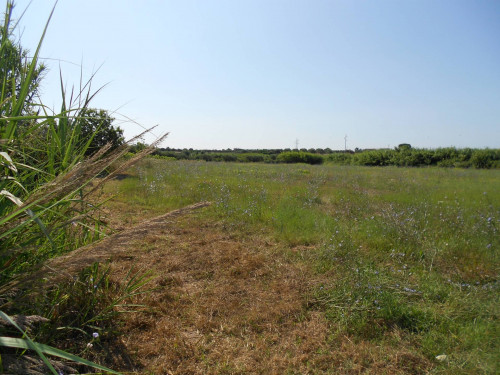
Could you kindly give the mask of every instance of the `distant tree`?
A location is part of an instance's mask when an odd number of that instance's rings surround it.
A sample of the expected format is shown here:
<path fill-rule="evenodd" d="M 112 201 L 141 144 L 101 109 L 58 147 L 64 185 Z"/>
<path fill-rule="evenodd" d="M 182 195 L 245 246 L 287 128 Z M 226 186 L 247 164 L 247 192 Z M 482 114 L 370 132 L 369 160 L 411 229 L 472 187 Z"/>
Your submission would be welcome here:
<path fill-rule="evenodd" d="M 110 142 L 112 150 L 124 143 L 123 130 L 119 127 L 115 127 L 112 125 L 114 118 L 110 116 L 108 112 L 104 110 L 94 109 L 87 109 L 82 112 L 79 119 L 80 129 L 80 136 L 83 143 L 88 141 L 93 136 L 92 140 L 85 154 L 87 155 L 91 155 Z"/>
<path fill-rule="evenodd" d="M 406 143 L 401 143 L 403 144 L 399 144 L 397 148 L 398 151 L 407 150 L 411 150 L 412 148 L 410 144 Z"/>
<path fill-rule="evenodd" d="M 141 142 L 137 142 L 137 143 L 131 146 L 130 148 L 130 152 L 135 153 L 137 153 L 143 150 L 147 147 L 147 144 Z M 171 156 L 169 152 L 171 148 L 167 147 L 166 149 L 163 149 L 157 154 L 165 156 Z M 153 153 L 156 154 L 157 152 Z"/>

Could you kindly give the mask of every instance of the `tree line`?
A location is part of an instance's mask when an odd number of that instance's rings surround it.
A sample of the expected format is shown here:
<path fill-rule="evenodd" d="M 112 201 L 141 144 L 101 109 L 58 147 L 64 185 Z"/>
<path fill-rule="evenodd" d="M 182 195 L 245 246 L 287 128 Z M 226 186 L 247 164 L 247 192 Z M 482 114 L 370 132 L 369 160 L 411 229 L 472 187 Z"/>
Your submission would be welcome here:
<path fill-rule="evenodd" d="M 401 144 L 393 149 L 371 149 L 365 150 L 357 148 L 353 150 L 307 149 L 293 150 L 288 148 L 282 149 L 243 149 L 207 150 L 165 148 L 159 148 L 153 153 L 153 157 L 180 160 L 202 160 L 210 162 L 250 162 L 273 163 L 296 163 L 321 164 L 325 162 L 341 165 L 380 166 L 396 166 L 419 167 L 429 166 L 471 168 L 500 168 L 500 149 L 487 149 L 459 148 L 451 147 L 432 149 L 414 148 L 407 144 Z M 137 152 L 144 148 L 144 144 L 139 143 L 132 147 L 132 152 Z"/>

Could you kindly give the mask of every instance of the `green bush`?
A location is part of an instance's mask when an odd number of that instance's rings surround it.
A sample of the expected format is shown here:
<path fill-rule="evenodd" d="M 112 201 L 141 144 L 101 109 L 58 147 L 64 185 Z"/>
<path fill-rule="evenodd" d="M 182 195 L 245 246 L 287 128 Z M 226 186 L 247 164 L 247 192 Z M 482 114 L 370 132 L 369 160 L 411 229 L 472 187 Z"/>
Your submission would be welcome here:
<path fill-rule="evenodd" d="M 241 162 L 262 162 L 269 161 L 270 159 L 268 155 L 261 154 L 255 153 L 246 153 L 238 155 L 238 161 Z"/>
<path fill-rule="evenodd" d="M 478 168 L 486 168 L 486 169 L 490 168 L 494 165 L 496 161 L 500 160 L 500 152 L 497 150 L 486 149 L 484 150 L 475 150 L 472 154 L 470 161 L 473 167 Z"/>
<path fill-rule="evenodd" d="M 310 153 L 301 151 L 292 151 L 290 152 L 285 152 L 278 155 L 276 159 L 277 162 L 286 163 L 303 163 L 315 165 L 316 164 L 322 164 L 324 160 L 322 156 L 320 155 Z"/>
<path fill-rule="evenodd" d="M 482 168 L 497 168 L 500 163 L 500 150 L 494 149 L 473 149 L 467 148 L 463 149 L 449 148 L 441 148 L 433 150 L 421 149 L 417 149 L 406 147 L 399 147 L 394 150 L 387 149 L 356 152 L 352 157 L 351 164 L 370 166 L 386 166 L 391 165 L 405 167 L 416 167 L 436 165 L 441 167 Z M 344 157 L 333 154 L 328 156 L 328 160 L 331 160 L 340 164 Z"/>
<path fill-rule="evenodd" d="M 354 154 L 353 163 L 357 165 L 372 166 L 381 166 L 392 165 L 393 161 L 393 150 L 375 150 L 373 151 L 367 151 L 359 153 Z"/>
<path fill-rule="evenodd" d="M 347 165 L 351 164 L 353 159 L 353 155 L 351 153 L 347 153 L 341 152 L 343 153 L 333 153 L 326 156 L 326 160 L 335 164 L 343 165 Z"/>

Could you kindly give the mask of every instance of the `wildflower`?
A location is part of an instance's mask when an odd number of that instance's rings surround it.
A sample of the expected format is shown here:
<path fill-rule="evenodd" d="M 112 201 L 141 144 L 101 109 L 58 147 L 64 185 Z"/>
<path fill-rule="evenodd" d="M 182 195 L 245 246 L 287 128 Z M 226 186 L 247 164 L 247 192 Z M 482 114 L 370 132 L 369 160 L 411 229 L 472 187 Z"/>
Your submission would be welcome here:
<path fill-rule="evenodd" d="M 99 336 L 98 332 L 94 332 L 93 335 L 93 336 L 96 340 Z"/>
<path fill-rule="evenodd" d="M 91 343 L 87 343 L 87 348 L 89 348 L 89 349 L 93 347 L 93 344 Z"/>

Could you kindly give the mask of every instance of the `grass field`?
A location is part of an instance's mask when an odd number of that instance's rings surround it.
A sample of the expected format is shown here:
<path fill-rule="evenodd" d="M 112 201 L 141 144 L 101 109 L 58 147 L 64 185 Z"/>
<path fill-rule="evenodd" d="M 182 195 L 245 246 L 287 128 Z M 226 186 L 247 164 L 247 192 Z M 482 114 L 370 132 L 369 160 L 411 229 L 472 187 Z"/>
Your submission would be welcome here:
<path fill-rule="evenodd" d="M 226 315 L 226 325 L 232 319 L 238 333 L 233 330 L 228 337 L 259 337 L 264 346 L 256 346 L 262 357 L 253 353 L 254 362 L 264 367 L 251 371 L 238 354 L 215 358 L 214 335 L 209 341 L 200 324 L 197 329 L 205 338 L 202 349 L 166 359 L 163 365 L 174 373 L 189 373 L 186 363 L 198 363 L 199 373 L 399 373 L 494 374 L 499 369 L 499 275 L 500 171 L 427 168 L 371 168 L 359 167 L 212 163 L 147 159 L 124 179 L 112 181 L 105 189 L 117 197 L 110 208 L 115 220 L 128 224 L 200 201 L 212 201 L 212 205 L 182 224 L 195 238 L 197 234 L 210 238 L 210 228 L 238 244 L 239 253 L 225 257 L 220 267 L 241 266 L 223 282 L 236 283 L 251 276 L 259 279 L 259 290 L 270 291 L 269 314 L 261 310 L 252 320 L 249 306 L 267 298 L 246 290 L 247 310 Z M 189 252 L 189 243 L 185 244 L 184 261 L 199 265 L 196 270 L 203 273 L 204 259 L 193 259 L 204 239 Z M 272 313 L 272 304 L 278 305 L 293 294 L 295 308 Z M 207 256 L 207 280 L 213 280 L 219 272 Z M 271 372 L 265 358 L 277 358 L 282 354 L 283 363 Z M 180 291 L 171 290 L 170 305 L 183 299 Z M 179 351 L 179 343 L 166 341 L 164 351 Z M 199 301 L 183 306 L 178 308 L 188 316 Z M 265 262 L 276 275 L 252 271 L 265 268 Z M 156 269 L 158 276 L 166 278 L 169 271 Z M 282 328 L 309 326 L 297 332 Z M 161 242 L 164 249 L 169 247 L 167 235 Z M 278 332 L 282 337 L 273 341 L 271 332 Z M 259 327 L 259 320 L 266 322 L 266 328 Z M 162 284 L 167 290 L 172 283 Z"/>

